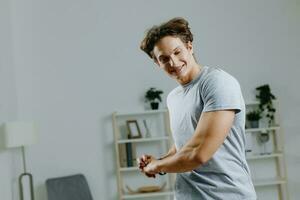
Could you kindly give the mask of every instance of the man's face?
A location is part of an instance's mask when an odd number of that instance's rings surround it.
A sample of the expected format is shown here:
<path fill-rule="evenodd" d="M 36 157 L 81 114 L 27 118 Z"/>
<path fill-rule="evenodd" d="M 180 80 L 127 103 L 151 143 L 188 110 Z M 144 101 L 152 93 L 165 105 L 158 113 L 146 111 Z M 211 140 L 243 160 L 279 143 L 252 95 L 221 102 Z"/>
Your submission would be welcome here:
<path fill-rule="evenodd" d="M 178 81 L 179 83 L 184 84 L 189 78 L 191 72 L 192 66 L 195 62 L 193 55 L 193 50 L 192 45 L 190 42 L 187 44 L 183 43 L 180 38 L 171 36 L 166 36 L 159 40 L 155 45 L 153 50 L 154 58 L 155 62 L 160 66 L 160 68 L 164 69 L 168 75 Z"/>

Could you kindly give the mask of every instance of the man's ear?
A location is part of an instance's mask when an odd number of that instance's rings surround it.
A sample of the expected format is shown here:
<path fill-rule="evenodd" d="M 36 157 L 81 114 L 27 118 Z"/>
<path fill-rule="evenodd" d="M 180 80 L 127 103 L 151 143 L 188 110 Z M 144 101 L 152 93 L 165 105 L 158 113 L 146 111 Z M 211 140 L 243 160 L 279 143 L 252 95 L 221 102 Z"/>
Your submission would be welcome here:
<path fill-rule="evenodd" d="M 153 60 L 156 65 L 160 66 L 158 61 L 155 56 L 153 56 Z"/>
<path fill-rule="evenodd" d="M 193 45 L 191 41 L 188 41 L 187 45 L 187 49 L 191 51 L 192 55 L 194 53 L 193 50 Z"/>

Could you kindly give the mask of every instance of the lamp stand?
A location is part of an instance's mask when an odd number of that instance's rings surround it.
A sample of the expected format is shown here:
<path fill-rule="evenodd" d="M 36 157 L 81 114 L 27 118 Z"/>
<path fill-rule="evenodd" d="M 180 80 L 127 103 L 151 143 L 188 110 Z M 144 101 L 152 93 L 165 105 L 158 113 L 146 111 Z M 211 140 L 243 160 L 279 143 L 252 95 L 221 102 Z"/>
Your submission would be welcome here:
<path fill-rule="evenodd" d="M 20 200 L 24 200 L 23 184 L 22 179 L 27 176 L 28 176 L 29 180 L 30 188 L 30 192 L 31 200 L 34 200 L 34 196 L 33 181 L 33 177 L 31 173 L 27 172 L 26 167 L 26 161 L 25 152 L 25 148 L 24 146 L 20 147 L 22 148 L 22 152 L 23 168 L 24 171 L 21 175 L 20 173 L 19 180 L 19 188 Z"/>

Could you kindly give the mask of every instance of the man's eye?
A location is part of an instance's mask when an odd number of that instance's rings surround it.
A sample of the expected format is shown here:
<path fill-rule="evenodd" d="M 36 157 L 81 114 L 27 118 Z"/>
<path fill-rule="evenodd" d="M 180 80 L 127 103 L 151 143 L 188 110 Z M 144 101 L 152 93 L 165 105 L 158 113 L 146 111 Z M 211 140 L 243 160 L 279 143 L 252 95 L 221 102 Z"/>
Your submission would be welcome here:
<path fill-rule="evenodd" d="M 173 54 L 177 55 L 180 54 L 180 51 L 177 51 Z"/>
<path fill-rule="evenodd" d="M 161 58 L 161 62 L 164 63 L 168 62 L 170 60 L 166 57 L 162 57 L 164 58 Z"/>

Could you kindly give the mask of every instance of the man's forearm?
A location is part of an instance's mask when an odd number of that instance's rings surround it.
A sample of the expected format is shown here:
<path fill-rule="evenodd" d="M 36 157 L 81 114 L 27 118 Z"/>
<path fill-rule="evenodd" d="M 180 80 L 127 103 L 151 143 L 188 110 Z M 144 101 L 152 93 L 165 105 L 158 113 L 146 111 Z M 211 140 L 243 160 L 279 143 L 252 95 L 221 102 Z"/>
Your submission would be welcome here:
<path fill-rule="evenodd" d="M 177 150 L 176 152 L 176 148 L 174 144 L 173 144 L 171 148 L 169 149 L 168 153 L 164 155 L 161 157 L 160 158 L 160 159 L 164 159 L 174 155 L 175 153 L 176 155 Z"/>
<path fill-rule="evenodd" d="M 199 136 L 195 137 L 195 133 L 192 138 L 177 152 L 174 155 L 162 160 L 156 164 L 158 164 L 158 170 L 162 172 L 173 173 L 180 173 L 190 171 L 201 166 L 204 162 L 202 159 L 201 148 L 201 147 L 205 140 L 205 134 L 200 134 Z"/>
<path fill-rule="evenodd" d="M 162 160 L 158 161 L 158 171 L 162 172 L 173 173 L 180 173 L 190 171 L 198 167 L 202 164 L 199 160 L 197 154 L 196 156 L 197 150 L 194 148 L 185 148 L 171 156 L 167 157 Z"/>

